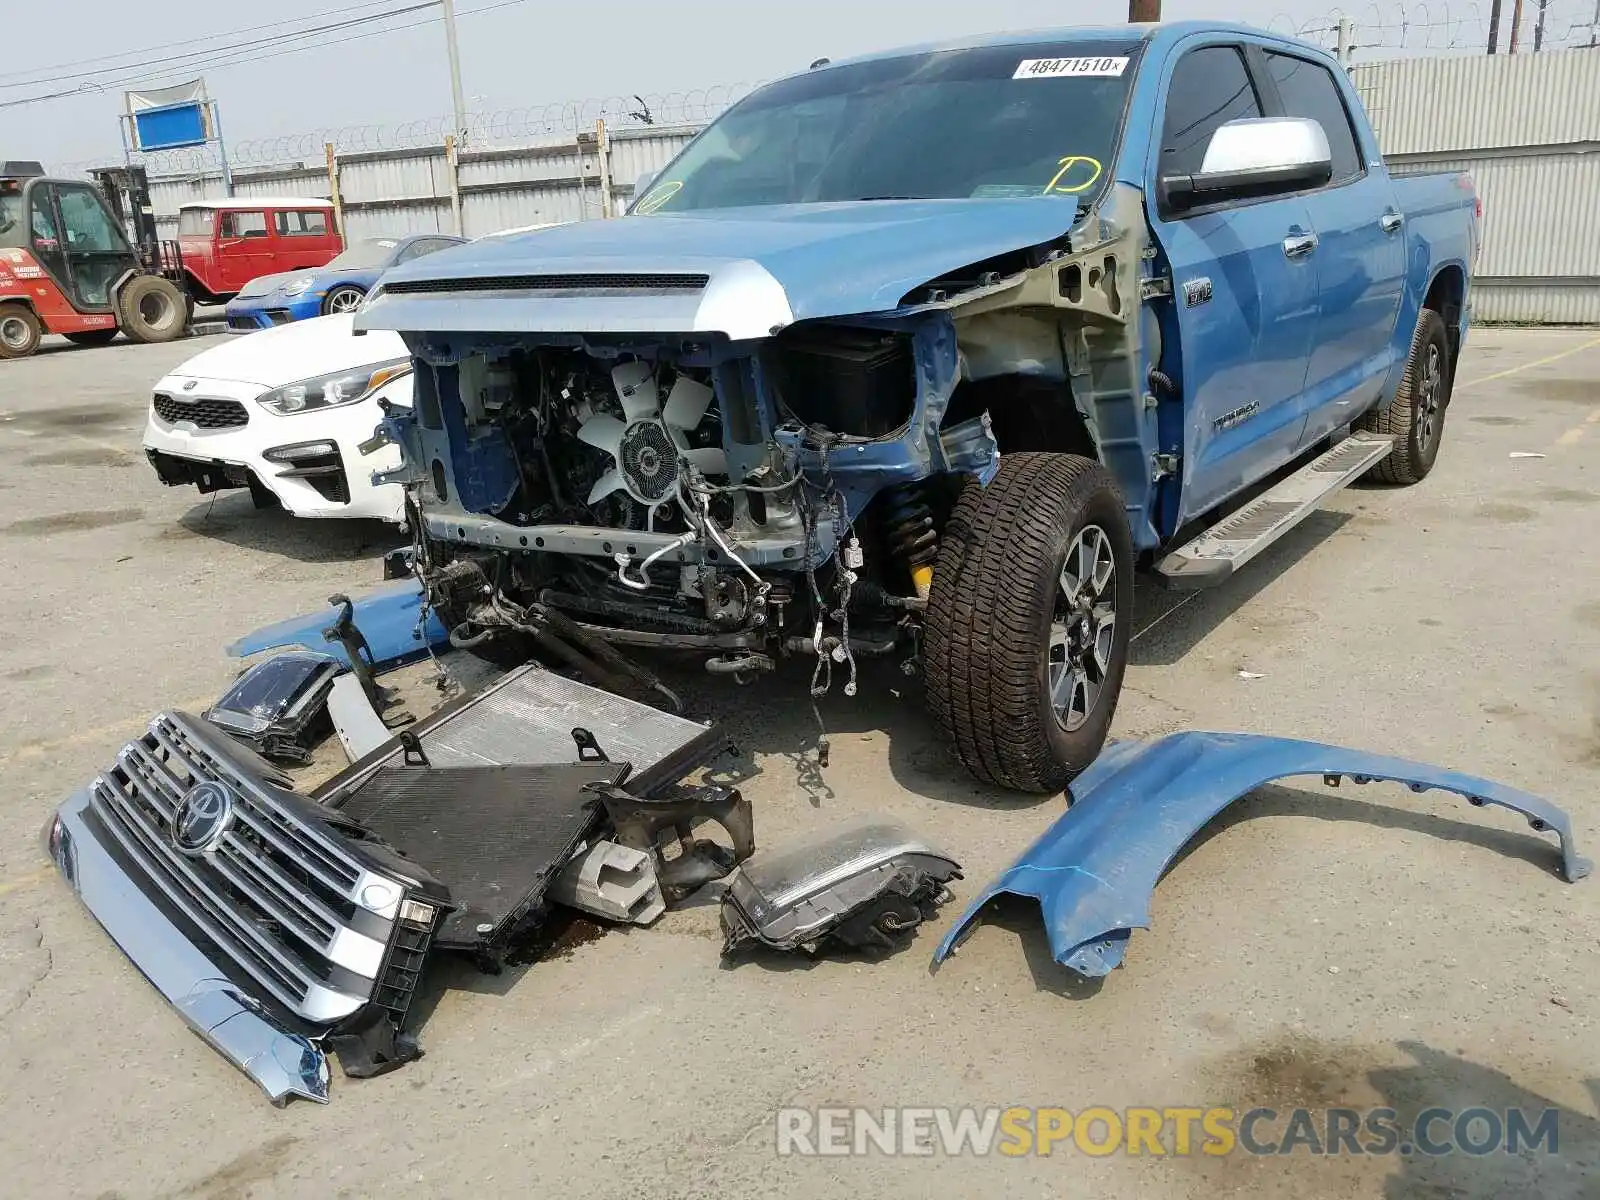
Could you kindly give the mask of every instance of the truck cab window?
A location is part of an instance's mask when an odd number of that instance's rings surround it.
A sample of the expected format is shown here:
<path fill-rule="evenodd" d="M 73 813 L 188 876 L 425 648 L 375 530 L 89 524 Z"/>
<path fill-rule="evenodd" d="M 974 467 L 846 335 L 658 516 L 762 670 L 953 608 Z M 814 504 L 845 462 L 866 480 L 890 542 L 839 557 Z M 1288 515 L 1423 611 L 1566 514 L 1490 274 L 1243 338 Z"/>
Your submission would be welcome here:
<path fill-rule="evenodd" d="M 123 234 L 112 222 L 94 191 L 86 186 L 58 184 L 58 202 L 68 244 L 71 249 L 80 252 L 118 252 L 127 250 Z"/>
<path fill-rule="evenodd" d="M 1230 46 L 1207 46 L 1186 53 L 1175 66 L 1168 91 L 1161 146 L 1159 170 L 1162 175 L 1199 173 L 1211 136 L 1221 125 L 1236 119 L 1261 117 L 1263 112 L 1240 51 Z"/>
<path fill-rule="evenodd" d="M 281 210 L 275 213 L 276 234 L 281 237 L 311 236 L 326 237 L 328 232 L 326 214 L 319 210 Z"/>
<path fill-rule="evenodd" d="M 1316 119 L 1321 124 L 1330 146 L 1332 166 L 1331 186 L 1347 181 L 1363 172 L 1363 165 L 1349 115 L 1336 80 L 1324 66 L 1292 55 L 1268 52 L 1266 56 L 1271 76 L 1276 85 L 1287 116 Z"/>
<path fill-rule="evenodd" d="M 32 193 L 30 207 L 30 236 L 36 245 L 42 243 L 51 249 L 56 249 L 59 239 L 56 224 L 49 206 L 46 191 L 42 188 L 36 188 Z"/>
<path fill-rule="evenodd" d="M 213 229 L 215 214 L 212 209 L 189 208 L 180 210 L 179 217 L 178 230 L 179 236 L 209 236 Z"/>
<path fill-rule="evenodd" d="M 239 211 L 227 211 L 220 215 L 219 236 L 223 238 L 263 238 L 267 236 L 267 228 L 265 212 Z"/>

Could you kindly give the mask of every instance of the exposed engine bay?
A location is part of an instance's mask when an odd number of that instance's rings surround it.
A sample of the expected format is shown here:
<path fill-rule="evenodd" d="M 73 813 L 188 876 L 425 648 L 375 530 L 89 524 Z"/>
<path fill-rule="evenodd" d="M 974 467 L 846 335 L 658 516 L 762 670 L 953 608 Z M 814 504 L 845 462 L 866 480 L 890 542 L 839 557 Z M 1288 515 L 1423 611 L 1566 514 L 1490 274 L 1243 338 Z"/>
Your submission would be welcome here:
<path fill-rule="evenodd" d="M 708 671 L 746 683 L 787 656 L 812 661 L 811 695 L 856 694 L 860 661 L 881 655 L 911 674 L 924 670 L 925 630 L 947 628 L 975 585 L 934 578 L 951 513 L 998 477 L 1002 452 L 1068 455 L 1103 464 L 1105 497 L 1136 524 L 1134 543 L 1159 544 L 1151 515 L 1175 507 L 1176 475 L 1154 447 L 1181 432 L 1173 390 L 1147 391 L 1145 363 L 1162 359 L 1158 319 L 1129 302 L 1158 265 L 1146 256 L 1139 194 L 1119 185 L 1065 234 L 924 276 L 919 267 L 841 313 L 842 293 L 804 309 L 761 263 L 707 256 L 634 259 L 610 243 L 618 236 L 653 239 L 654 222 L 617 222 L 603 254 L 588 245 L 560 272 L 545 265 L 552 238 L 525 247 L 514 271 L 492 247 L 470 273 L 399 272 L 374 290 L 355 327 L 400 331 L 414 358 L 413 406 L 392 407 L 364 451 L 390 441 L 402 447 L 402 467 L 371 479 L 404 486 L 414 544 L 400 569 L 421 581 L 426 603 L 460 649 L 498 643 L 519 661 L 536 656 L 604 688 L 671 695 L 637 652 L 665 650 L 697 656 Z M 1042 655 L 1062 662 L 1093 650 L 1083 612 Z M 1040 211 L 1041 228 L 1059 228 L 1060 210 Z M 1010 568 L 998 564 L 982 577 L 998 583 Z M 681 238 L 709 235 L 696 223 Z"/>
<path fill-rule="evenodd" d="M 411 564 L 460 647 L 519 632 L 589 674 L 636 674 L 610 646 L 701 652 L 710 671 L 746 680 L 788 653 L 816 658 L 815 691 L 826 691 L 837 667 L 851 696 L 860 655 L 913 655 L 942 517 L 965 478 L 992 470 L 999 454 L 986 412 L 940 429 L 957 376 L 953 328 L 944 314 L 916 325 L 798 326 L 740 356 L 689 342 L 652 345 L 566 337 L 577 345 L 427 346 L 418 363 L 414 411 L 386 421 L 387 435 L 404 444 L 416 535 Z"/>

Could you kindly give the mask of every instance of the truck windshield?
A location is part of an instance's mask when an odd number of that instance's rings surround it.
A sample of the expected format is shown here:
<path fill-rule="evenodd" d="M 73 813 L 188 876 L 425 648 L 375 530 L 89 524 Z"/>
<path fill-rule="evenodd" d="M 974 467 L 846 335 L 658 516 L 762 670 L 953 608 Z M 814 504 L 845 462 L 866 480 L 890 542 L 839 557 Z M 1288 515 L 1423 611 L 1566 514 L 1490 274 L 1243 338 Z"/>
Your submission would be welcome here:
<path fill-rule="evenodd" d="M 763 205 L 871 200 L 1059 195 L 1066 199 L 1092 196 L 1107 180 L 1140 43 L 1131 39 L 939 51 L 821 69 L 778 82 L 746 98 L 718 119 L 654 181 L 632 210 L 638 214 Z"/>
<path fill-rule="evenodd" d="M 17 226 L 22 218 L 22 199 L 20 194 L 0 191 L 0 234 L 4 234 Z"/>

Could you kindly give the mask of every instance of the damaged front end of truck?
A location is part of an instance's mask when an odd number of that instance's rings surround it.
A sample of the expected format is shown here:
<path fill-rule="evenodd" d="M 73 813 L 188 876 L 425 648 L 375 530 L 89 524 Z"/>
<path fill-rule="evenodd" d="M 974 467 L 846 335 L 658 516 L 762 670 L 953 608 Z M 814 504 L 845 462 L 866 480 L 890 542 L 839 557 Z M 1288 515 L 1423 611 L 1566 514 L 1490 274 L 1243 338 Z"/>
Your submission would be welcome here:
<path fill-rule="evenodd" d="M 383 479 L 407 486 L 427 537 L 417 567 L 458 641 L 519 624 L 518 613 L 533 603 L 564 611 L 599 637 L 622 644 L 705 651 L 710 670 L 735 675 L 769 668 L 778 653 L 889 652 L 914 631 L 931 579 L 941 514 L 965 479 L 987 482 L 998 465 L 1002 436 L 1026 448 L 1030 424 L 1055 420 L 1061 440 L 1102 444 L 1103 399 L 1129 399 L 1135 344 L 1123 295 L 1137 292 L 1135 226 L 1125 233 L 1098 228 L 1091 244 L 1073 252 L 1070 239 L 1015 254 L 1016 261 L 927 282 L 885 314 L 796 322 L 775 282 L 752 267 L 723 274 L 552 274 L 389 283 L 361 320 L 406 331 L 417 359 L 414 409 L 386 420 L 385 435 L 402 445 L 406 465 Z M 413 331 L 437 295 L 455 307 L 469 294 L 489 308 L 476 332 Z M 561 307 L 569 331 L 517 330 L 522 302 Z M 1086 382 L 1084 408 L 1052 413 L 1047 402 L 1076 373 Z M 690 332 L 606 332 L 615 309 L 632 309 L 634 325 L 684 324 Z"/>
<path fill-rule="evenodd" d="M 1065 98 L 1094 102 L 1105 115 L 1094 155 L 1045 155 L 1056 176 L 938 190 L 924 181 L 915 198 L 867 193 L 879 178 L 862 167 L 848 185 L 783 185 L 774 202 L 724 206 L 695 149 L 783 107 L 783 97 L 735 109 L 699 138 L 620 221 L 587 222 L 459 248 L 388 274 L 357 318 L 357 327 L 402 332 L 416 360 L 414 409 L 392 411 L 377 436 L 403 447 L 403 467 L 379 479 L 406 487 L 417 537 L 411 563 L 458 646 L 521 632 L 580 668 L 596 646 L 697 652 L 709 671 L 745 681 L 790 654 L 815 659 L 818 691 L 839 671 L 853 696 L 858 658 L 891 655 L 915 670 L 945 521 L 965 488 L 988 485 L 1006 453 L 1041 450 L 1099 460 L 1119 481 L 1133 539 L 1143 543 L 1157 423 L 1145 402 L 1144 361 L 1156 328 L 1141 329 L 1140 288 L 1151 270 L 1139 192 L 1110 180 L 1109 161 L 1125 98 L 1127 57 L 1095 78 L 1016 82 L 1015 46 L 962 51 L 941 65 L 956 91 L 977 84 L 1014 98 L 1022 125 L 1009 136 L 1034 154 L 1039 128 Z M 848 68 L 834 91 L 853 96 L 851 71 L 911 73 L 925 56 Z M 1000 156 L 993 169 L 1043 173 Z M 698 188 L 705 206 L 674 207 Z"/>

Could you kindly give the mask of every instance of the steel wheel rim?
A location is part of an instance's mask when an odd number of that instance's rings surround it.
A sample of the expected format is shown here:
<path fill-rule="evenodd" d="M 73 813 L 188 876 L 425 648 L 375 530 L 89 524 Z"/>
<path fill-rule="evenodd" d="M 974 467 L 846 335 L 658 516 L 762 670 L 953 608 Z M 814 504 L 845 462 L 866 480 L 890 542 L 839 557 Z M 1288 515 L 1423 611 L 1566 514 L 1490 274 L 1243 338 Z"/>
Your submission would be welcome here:
<path fill-rule="evenodd" d="M 1116 635 L 1116 566 L 1111 540 L 1101 527 L 1089 524 L 1081 529 L 1069 548 L 1058 578 L 1047 655 L 1047 684 L 1052 715 L 1062 729 L 1070 733 L 1082 727 L 1095 712 L 1107 687 Z"/>
<path fill-rule="evenodd" d="M 1442 396 L 1442 364 L 1438 344 L 1429 342 L 1417 390 L 1419 445 L 1423 450 L 1430 446 L 1436 434 L 1439 422 L 1438 418 Z"/>
<path fill-rule="evenodd" d="M 157 327 L 165 325 L 173 313 L 173 307 L 169 298 L 159 292 L 153 292 L 141 297 L 138 302 L 139 315 L 148 326 Z"/>
<path fill-rule="evenodd" d="M 28 323 L 19 317 L 11 316 L 0 320 L 0 342 L 12 349 L 20 349 L 28 345 L 31 339 Z"/>
<path fill-rule="evenodd" d="M 359 305 L 361 297 L 353 291 L 346 289 L 342 289 L 334 292 L 329 301 L 330 312 L 339 313 L 354 311 Z"/>

